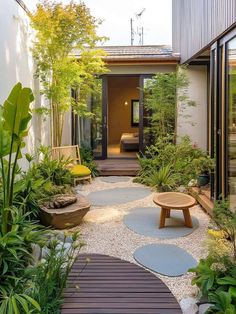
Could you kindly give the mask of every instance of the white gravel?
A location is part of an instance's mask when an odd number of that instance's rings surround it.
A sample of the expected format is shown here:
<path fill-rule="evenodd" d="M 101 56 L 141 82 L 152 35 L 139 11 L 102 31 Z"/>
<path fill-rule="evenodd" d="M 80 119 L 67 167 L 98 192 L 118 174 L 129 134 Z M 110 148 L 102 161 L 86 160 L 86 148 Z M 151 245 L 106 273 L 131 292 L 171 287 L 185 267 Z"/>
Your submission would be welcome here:
<path fill-rule="evenodd" d="M 204 256 L 204 252 L 202 248 L 202 243 L 205 239 L 206 231 L 209 221 L 209 216 L 197 205 L 191 209 L 191 214 L 198 218 L 200 226 L 191 234 L 187 236 L 174 239 L 166 239 L 166 240 L 142 236 L 133 232 L 124 225 L 123 220 L 123 216 L 129 212 L 133 207 L 144 207 L 155 206 L 152 201 L 154 192 L 149 196 L 140 200 L 118 205 L 112 205 L 112 208 L 117 209 L 121 212 L 121 216 L 110 220 L 110 221 L 94 223 L 95 222 L 84 222 L 78 227 L 81 231 L 86 245 L 81 252 L 104 254 L 120 258 L 137 264 L 133 257 L 133 252 L 139 247 L 146 244 L 157 243 L 175 244 L 184 249 L 191 254 L 197 260 Z M 189 296 L 196 296 L 197 289 L 191 285 L 192 274 L 188 273 L 185 275 L 178 277 L 169 277 L 160 275 L 155 273 L 156 276 L 162 279 L 179 301 L 183 298 Z M 139 186 L 141 185 L 133 182 L 133 177 L 127 182 L 107 183 L 100 180 L 100 178 L 95 178 L 92 183 L 77 187 L 77 192 L 86 196 L 88 194 L 93 191 L 113 188 L 118 187 L 132 187 Z M 110 206 L 102 208 L 109 210 Z M 93 207 L 92 209 L 99 208 L 97 207 Z"/>

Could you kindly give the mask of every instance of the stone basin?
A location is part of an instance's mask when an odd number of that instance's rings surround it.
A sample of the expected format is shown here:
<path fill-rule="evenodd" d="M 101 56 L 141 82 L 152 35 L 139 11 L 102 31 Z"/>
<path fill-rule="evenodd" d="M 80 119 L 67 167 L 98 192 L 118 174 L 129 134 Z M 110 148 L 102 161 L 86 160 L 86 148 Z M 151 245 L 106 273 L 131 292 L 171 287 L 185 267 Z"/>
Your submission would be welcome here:
<path fill-rule="evenodd" d="M 80 224 L 83 218 L 89 210 L 91 205 L 90 204 L 88 200 L 83 196 L 82 195 L 78 195 L 77 197 L 77 201 L 73 204 L 70 205 L 63 208 L 48 208 L 44 206 L 43 205 L 40 209 L 40 219 L 43 225 L 47 226 L 51 226 L 57 229 L 62 229 L 71 228 Z"/>

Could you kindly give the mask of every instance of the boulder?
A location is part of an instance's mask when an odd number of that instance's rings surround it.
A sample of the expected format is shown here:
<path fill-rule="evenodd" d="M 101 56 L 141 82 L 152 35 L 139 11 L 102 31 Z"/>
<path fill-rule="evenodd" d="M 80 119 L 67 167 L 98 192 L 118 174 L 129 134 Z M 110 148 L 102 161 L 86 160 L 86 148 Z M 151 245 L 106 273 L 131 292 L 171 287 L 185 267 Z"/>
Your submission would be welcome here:
<path fill-rule="evenodd" d="M 51 226 L 57 229 L 62 229 L 71 228 L 75 226 L 80 224 L 83 218 L 90 208 L 90 204 L 84 196 L 80 195 L 76 197 L 76 202 L 70 205 L 63 208 L 48 208 L 44 206 L 41 207 L 40 214 L 40 219 L 43 225 L 47 226 Z"/>
<path fill-rule="evenodd" d="M 185 297 L 187 298 L 183 298 L 180 302 L 180 304 L 183 314 L 197 314 L 198 312 L 197 300 L 195 298 L 189 297 Z"/>

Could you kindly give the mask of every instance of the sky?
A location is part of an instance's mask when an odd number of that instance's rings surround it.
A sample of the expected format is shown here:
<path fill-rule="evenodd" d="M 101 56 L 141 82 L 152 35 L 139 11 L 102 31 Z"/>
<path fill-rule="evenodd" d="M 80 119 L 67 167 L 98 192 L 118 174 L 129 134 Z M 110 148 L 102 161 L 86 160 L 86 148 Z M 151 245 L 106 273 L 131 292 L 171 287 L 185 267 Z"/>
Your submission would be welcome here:
<path fill-rule="evenodd" d="M 89 7 L 93 16 L 102 20 L 103 22 L 98 31 L 98 35 L 109 37 L 109 39 L 106 43 L 106 45 L 130 45 L 131 40 L 130 31 L 130 19 L 133 19 L 135 33 L 134 44 L 139 44 L 139 38 L 137 30 L 138 25 L 144 27 L 144 45 L 163 45 L 161 44 L 171 45 L 171 35 L 172 31 L 171 18 L 172 11 L 171 0 L 84 0 L 83 2 Z M 25 3 L 30 10 L 34 10 L 38 1 L 39 0 L 24 0 Z M 137 19 L 136 15 L 144 9 L 141 19 Z M 69 0 L 61 0 L 61 2 L 65 3 L 69 2 Z"/>

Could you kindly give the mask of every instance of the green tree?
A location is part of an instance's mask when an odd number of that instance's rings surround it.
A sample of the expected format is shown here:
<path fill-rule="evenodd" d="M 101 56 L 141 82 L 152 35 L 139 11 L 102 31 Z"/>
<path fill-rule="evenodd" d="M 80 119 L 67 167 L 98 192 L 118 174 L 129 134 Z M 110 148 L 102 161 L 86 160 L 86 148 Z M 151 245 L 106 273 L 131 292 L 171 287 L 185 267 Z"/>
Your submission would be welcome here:
<path fill-rule="evenodd" d="M 59 147 L 61 143 L 65 113 L 72 107 L 75 112 L 80 115 L 90 115 L 87 109 L 87 99 L 89 94 L 93 91 L 95 84 L 95 75 L 99 75 L 107 71 L 101 57 L 105 54 L 102 50 L 94 48 L 106 38 L 97 36 L 96 31 L 100 21 L 96 20 L 90 13 L 89 9 L 82 3 L 76 4 L 73 1 L 67 5 L 45 0 L 40 4 L 38 4 L 36 11 L 30 15 L 31 19 L 31 24 L 36 33 L 33 49 L 33 54 L 37 64 L 36 74 L 42 85 L 42 92 L 50 102 L 50 109 L 43 108 L 45 112 L 50 112 L 51 116 L 52 145 Z M 76 99 L 71 98 L 70 88 L 74 89 L 77 95 Z M 74 52 L 79 52 L 79 59 L 76 58 Z"/>
<path fill-rule="evenodd" d="M 177 70 L 176 72 L 164 73 L 158 72 L 153 78 L 145 80 L 144 93 L 144 105 L 148 113 L 148 117 L 150 125 L 150 127 L 147 131 L 151 132 L 152 136 L 154 137 L 154 141 L 159 137 L 165 136 L 169 134 L 174 134 L 175 130 L 176 122 L 176 117 L 177 105 L 179 102 L 182 104 L 180 113 L 180 107 L 177 114 L 183 115 L 187 118 L 189 116 L 184 113 L 184 109 L 188 106 L 193 106 L 196 104 L 188 98 L 187 89 L 189 85 L 189 81 L 187 76 L 185 67 L 181 66 Z"/>

